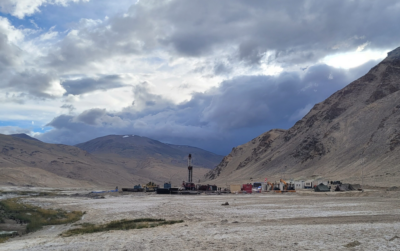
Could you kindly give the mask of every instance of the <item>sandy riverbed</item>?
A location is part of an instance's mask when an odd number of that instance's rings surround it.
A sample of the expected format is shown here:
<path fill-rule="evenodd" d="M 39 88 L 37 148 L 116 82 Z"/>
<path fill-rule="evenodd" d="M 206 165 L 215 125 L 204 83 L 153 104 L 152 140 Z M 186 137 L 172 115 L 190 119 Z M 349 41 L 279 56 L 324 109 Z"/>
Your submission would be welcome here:
<path fill-rule="evenodd" d="M 80 222 L 103 223 L 114 220 L 150 217 L 171 220 L 184 220 L 184 223 L 148 229 L 106 232 L 69 237 L 59 237 L 60 233 L 75 226 L 67 225 L 49 226 L 40 231 L 12 239 L 0 245 L 0 250 L 329 250 L 400 250 L 400 231 L 400 200 L 397 192 L 372 192 L 370 193 L 349 193 L 343 194 L 327 193 L 313 195 L 308 193 L 286 194 L 222 195 L 209 195 L 189 196 L 144 194 L 106 195 L 104 199 L 92 199 L 84 197 L 44 197 L 23 199 L 26 202 L 48 208 L 61 208 L 67 210 L 81 210 L 87 212 Z M 357 240 L 361 245 L 349 248 L 343 246 Z M 222 206 L 227 201 L 229 206 Z"/>

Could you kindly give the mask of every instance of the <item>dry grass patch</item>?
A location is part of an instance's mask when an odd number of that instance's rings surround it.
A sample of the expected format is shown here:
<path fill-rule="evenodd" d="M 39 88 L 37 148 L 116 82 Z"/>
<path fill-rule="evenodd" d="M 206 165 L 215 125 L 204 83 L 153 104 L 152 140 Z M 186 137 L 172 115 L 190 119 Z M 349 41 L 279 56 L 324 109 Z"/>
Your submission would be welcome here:
<path fill-rule="evenodd" d="M 26 230 L 28 232 L 32 232 L 40 229 L 46 225 L 55 225 L 71 223 L 80 220 L 84 213 L 77 211 L 66 212 L 66 211 L 59 209 L 45 209 L 31 205 L 27 204 L 19 203 L 18 198 L 9 199 L 0 201 L 0 210 L 4 217 L 20 221 L 22 223 L 27 223 Z"/>
<path fill-rule="evenodd" d="M 351 242 L 345 245 L 344 246 L 348 248 L 350 248 L 355 247 L 361 245 L 361 243 L 360 242 L 356 240 L 356 241 Z"/>
<path fill-rule="evenodd" d="M 164 225 L 169 225 L 183 222 L 183 220 L 172 221 L 167 221 L 164 219 L 140 218 L 142 219 L 127 220 L 125 219 L 117 221 L 112 221 L 109 223 L 100 225 L 96 225 L 88 223 L 81 224 L 80 228 L 71 229 L 61 234 L 61 236 L 66 237 L 73 236 L 71 235 L 86 234 L 100 232 L 114 230 L 125 230 L 134 229 L 151 228 Z"/>
<path fill-rule="evenodd" d="M 10 237 L 0 237 L 0 243 L 3 243 L 7 241 Z"/>

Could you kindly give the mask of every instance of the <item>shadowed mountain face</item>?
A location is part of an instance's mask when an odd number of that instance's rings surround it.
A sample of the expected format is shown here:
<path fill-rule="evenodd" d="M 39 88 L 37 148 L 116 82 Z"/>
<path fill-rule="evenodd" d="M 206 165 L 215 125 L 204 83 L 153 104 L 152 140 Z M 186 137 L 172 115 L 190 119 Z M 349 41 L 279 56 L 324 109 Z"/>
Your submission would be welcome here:
<path fill-rule="evenodd" d="M 110 135 L 94 139 L 87 142 L 76 145 L 78 147 L 100 158 L 116 159 L 120 158 L 134 160 L 138 163 L 149 162 L 161 162 L 183 167 L 187 167 L 187 157 L 190 152 L 193 156 L 193 164 L 198 167 L 207 168 L 214 168 L 221 160 L 224 157 L 195 147 L 175 145 L 167 144 L 144 137 L 128 135 Z"/>
<path fill-rule="evenodd" d="M 322 102 L 315 105 L 307 115 L 288 130 L 272 130 L 263 134 L 249 142 L 233 149 L 214 170 L 208 172 L 204 179 L 216 182 L 237 181 L 247 181 L 251 178 L 262 180 L 266 178 L 273 180 L 283 176 L 289 179 L 321 178 L 331 180 L 342 179 L 362 183 L 361 177 L 364 172 L 364 181 L 369 184 L 386 185 L 398 183 L 400 179 L 400 55 L 400 47 L 388 54 L 387 58 L 373 68 L 364 76 L 338 91 Z"/>

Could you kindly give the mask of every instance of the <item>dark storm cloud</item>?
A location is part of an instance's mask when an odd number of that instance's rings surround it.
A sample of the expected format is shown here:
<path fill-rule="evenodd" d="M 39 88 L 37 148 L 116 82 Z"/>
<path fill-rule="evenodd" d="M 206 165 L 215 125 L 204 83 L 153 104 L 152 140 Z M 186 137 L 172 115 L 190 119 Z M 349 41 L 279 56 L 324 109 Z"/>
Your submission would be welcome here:
<path fill-rule="evenodd" d="M 21 54 L 19 48 L 12 44 L 8 41 L 8 37 L 0 31 L 0 73 L 11 67 L 16 65 L 18 61 Z"/>
<path fill-rule="evenodd" d="M 194 93 L 191 100 L 176 105 L 160 96 L 150 93 L 147 84 L 143 83 L 133 89 L 134 104 L 118 112 L 113 112 L 102 109 L 90 109 L 76 116 L 62 115 L 53 119 L 48 125 L 55 129 L 41 135 L 39 139 L 50 142 L 61 142 L 74 144 L 97 137 L 109 134 L 136 134 L 175 144 L 189 144 L 205 148 L 225 155 L 232 147 L 246 142 L 250 139 L 272 128 L 288 128 L 305 115 L 314 104 L 322 101 L 354 79 L 366 73 L 375 62 L 370 62 L 360 67 L 349 71 L 322 65 L 317 65 L 308 68 L 303 77 L 294 72 L 287 72 L 277 76 L 244 76 L 222 82 L 220 86 L 209 90 L 204 93 Z M 140 111 L 134 110 L 136 106 L 144 107 Z"/>
<path fill-rule="evenodd" d="M 279 62 L 287 63 L 289 62 L 296 63 L 308 61 L 314 62 L 328 54 L 336 52 L 354 50 L 360 45 L 369 41 L 372 48 L 393 48 L 399 45 L 400 35 L 396 32 L 400 17 L 397 13 L 400 9 L 398 1 L 377 1 L 373 2 L 363 1 L 303 1 L 299 0 L 285 1 L 232 1 L 228 0 L 216 1 L 194 0 L 196 1 L 171 1 L 162 7 L 151 9 L 156 13 L 161 13 L 158 17 L 175 29 L 166 34 L 163 41 L 171 45 L 180 54 L 192 56 L 204 55 L 216 48 L 229 44 L 237 47 L 237 55 L 238 59 L 252 63 L 258 63 L 263 53 L 268 50 L 276 50 L 274 59 Z"/>
<path fill-rule="evenodd" d="M 110 75 L 106 76 L 102 76 L 98 78 L 85 78 L 74 80 L 67 80 L 62 82 L 61 84 L 66 91 L 64 94 L 66 96 L 70 94 L 75 95 L 92 92 L 96 90 L 106 90 L 110 89 L 117 88 L 124 86 L 121 82 L 121 78 L 117 75 Z"/>
<path fill-rule="evenodd" d="M 104 21 L 101 23 L 98 19 L 96 24 L 89 20 L 81 19 L 80 23 L 76 25 L 74 32 L 69 34 L 61 41 L 55 49 L 51 50 L 49 54 L 43 58 L 45 64 L 49 67 L 56 68 L 60 70 L 67 70 L 76 69 L 87 64 L 122 55 L 127 56 L 135 54 L 140 54 L 155 46 L 158 34 L 164 33 L 161 28 L 162 24 L 154 22 L 152 18 L 145 16 L 150 13 L 139 5 L 134 10 L 130 10 L 127 15 L 121 16 L 114 16 L 108 21 Z"/>
<path fill-rule="evenodd" d="M 18 94 L 6 92 L 5 94 L 5 98 L 0 98 L 0 103 L 9 103 L 24 104 L 25 102 L 26 97 L 27 99 L 27 94 L 21 93 Z"/>
<path fill-rule="evenodd" d="M 106 114 L 106 110 L 104 109 L 95 109 L 97 108 L 93 109 L 87 110 L 83 112 L 75 118 L 75 121 L 80 122 L 82 122 L 89 125 L 97 125 L 98 123 L 98 119 L 105 115 Z"/>
<path fill-rule="evenodd" d="M 45 59 L 49 66 L 65 70 L 72 69 L 111 57 L 121 55 L 143 54 L 155 49 L 167 49 L 172 53 L 189 57 L 199 57 L 215 53 L 228 48 L 234 48 L 236 60 L 252 64 L 258 64 L 266 51 L 276 52 L 268 57 L 269 61 L 284 64 L 314 63 L 329 54 L 356 50 L 362 44 L 369 43 L 367 48 L 378 49 L 389 49 L 399 46 L 400 36 L 398 29 L 400 5 L 395 0 L 381 1 L 328 1 L 291 0 L 287 1 L 240 1 L 226 0 L 216 1 L 194 0 L 192 1 L 141 1 L 130 8 L 126 15 L 117 15 L 92 28 L 84 23 L 89 21 L 82 20 L 76 34 L 66 36 L 60 43 Z"/>
<path fill-rule="evenodd" d="M 62 129 L 67 126 L 71 129 L 75 129 L 71 127 L 70 126 L 72 121 L 74 117 L 70 115 L 61 115 L 55 118 L 49 123 L 45 126 L 51 126 L 55 128 L 56 129 Z"/>
<path fill-rule="evenodd" d="M 143 107 L 144 105 L 144 109 L 143 111 L 149 112 L 149 109 L 159 108 L 161 107 L 165 107 L 173 103 L 170 103 L 172 102 L 166 100 L 161 96 L 150 93 L 149 88 L 149 84 L 146 82 L 142 82 L 142 83 L 138 85 L 133 88 L 133 93 L 135 105 Z"/>
<path fill-rule="evenodd" d="M 28 94 L 34 97 L 43 98 L 54 98 L 54 95 L 47 92 L 53 85 L 53 81 L 54 82 L 58 81 L 58 78 L 52 74 L 48 73 L 42 73 L 35 70 L 28 70 L 16 73 L 10 77 L 9 81 L 5 80 L 0 82 L 0 87 L 8 90 L 20 92 Z"/>

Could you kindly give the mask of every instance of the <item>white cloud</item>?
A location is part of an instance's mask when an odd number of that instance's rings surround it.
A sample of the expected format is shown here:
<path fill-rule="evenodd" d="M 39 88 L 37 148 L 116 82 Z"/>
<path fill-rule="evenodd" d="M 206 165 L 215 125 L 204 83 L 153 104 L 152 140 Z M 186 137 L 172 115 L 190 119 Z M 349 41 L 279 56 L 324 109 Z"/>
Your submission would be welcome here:
<path fill-rule="evenodd" d="M 17 45 L 23 41 L 24 39 L 24 35 L 22 31 L 16 28 L 10 23 L 8 19 L 0 16 L 0 34 L 3 34 L 7 36 L 9 42 L 12 43 L 17 44 Z"/>
<path fill-rule="evenodd" d="M 358 46 L 356 52 L 359 52 L 364 50 L 366 46 L 367 46 L 371 43 L 369 42 L 365 42 L 367 43 L 364 43 Z"/>
<path fill-rule="evenodd" d="M 42 34 L 41 34 L 39 38 L 37 38 L 41 41 L 45 41 L 50 40 L 57 38 L 59 33 L 55 31 L 49 30 L 50 31 Z"/>
<path fill-rule="evenodd" d="M 2 0 L 0 3 L 0 11 L 4 13 L 8 13 L 21 19 L 22 19 L 26 16 L 29 16 L 35 13 L 35 12 L 39 12 L 41 10 L 39 9 L 42 5 L 49 4 L 54 4 L 61 5 L 65 6 L 71 2 L 87 2 L 91 0 Z"/>
<path fill-rule="evenodd" d="M 332 66 L 336 68 L 342 68 L 347 69 L 356 67 L 361 65 L 369 61 L 374 60 L 381 60 L 385 58 L 389 50 L 364 50 L 360 51 L 358 50 L 354 52 L 341 53 L 330 55 L 325 57 L 321 61 L 326 64 Z"/>
<path fill-rule="evenodd" d="M 14 134 L 21 134 L 19 133 L 31 134 L 31 132 L 30 130 L 25 128 L 21 128 L 17 126 L 2 126 L 4 127 L 0 127 L 0 134 L 7 134 L 5 135 Z"/>

